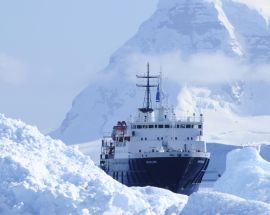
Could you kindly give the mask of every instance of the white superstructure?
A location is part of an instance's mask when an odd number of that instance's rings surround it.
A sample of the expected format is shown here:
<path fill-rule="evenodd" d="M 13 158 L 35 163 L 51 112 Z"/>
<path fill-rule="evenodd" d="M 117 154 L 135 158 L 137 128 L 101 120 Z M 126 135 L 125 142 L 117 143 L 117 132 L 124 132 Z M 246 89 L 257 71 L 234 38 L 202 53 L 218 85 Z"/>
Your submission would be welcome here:
<path fill-rule="evenodd" d="M 147 76 L 136 76 L 139 78 L 148 78 L 147 85 L 136 85 L 139 86 L 146 87 L 146 107 L 138 109 L 137 118 L 128 120 L 129 121 L 118 122 L 116 126 L 115 125 L 111 136 L 104 138 L 103 143 L 102 151 L 101 155 L 105 156 L 106 154 L 114 157 L 115 158 L 130 158 L 150 156 L 157 156 L 157 153 L 163 153 L 162 155 L 166 156 L 166 153 L 177 153 L 183 155 L 181 156 L 210 157 L 206 150 L 206 145 L 204 141 L 202 141 L 203 129 L 203 116 L 201 113 L 198 117 L 194 114 L 185 118 L 177 119 L 173 108 L 166 107 L 162 104 L 161 91 L 161 85 L 160 76 L 150 76 L 148 72 Z M 157 87 L 156 104 L 156 109 L 151 109 L 150 91 L 150 87 Z M 159 83 L 150 85 L 149 78 L 159 78 Z M 148 70 L 149 72 L 149 64 L 148 66 Z"/>

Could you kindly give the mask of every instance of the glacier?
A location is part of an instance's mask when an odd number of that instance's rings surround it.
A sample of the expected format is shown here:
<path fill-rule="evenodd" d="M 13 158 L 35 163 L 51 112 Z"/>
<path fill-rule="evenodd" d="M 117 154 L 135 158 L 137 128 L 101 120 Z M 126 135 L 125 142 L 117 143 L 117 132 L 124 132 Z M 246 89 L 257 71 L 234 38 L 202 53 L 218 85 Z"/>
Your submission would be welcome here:
<path fill-rule="evenodd" d="M 91 214 L 165 214 L 205 214 L 209 215 L 216 214 L 270 214 L 270 205 L 268 191 L 270 180 L 269 173 L 270 163 L 262 159 L 256 149 L 251 147 L 235 150 L 229 153 L 227 161 L 228 163 L 225 174 L 218 180 L 213 190 L 204 190 L 193 193 L 190 197 L 173 193 L 167 190 L 151 187 L 127 187 L 119 183 L 106 174 L 94 164 L 90 157 L 83 154 L 74 146 L 67 146 L 62 141 L 53 139 L 40 133 L 37 128 L 26 124 L 21 121 L 7 118 L 0 113 L 0 214 L 7 214 L 21 215 L 38 214 L 80 214 L 84 215 Z M 233 177 L 228 177 L 231 173 Z"/>

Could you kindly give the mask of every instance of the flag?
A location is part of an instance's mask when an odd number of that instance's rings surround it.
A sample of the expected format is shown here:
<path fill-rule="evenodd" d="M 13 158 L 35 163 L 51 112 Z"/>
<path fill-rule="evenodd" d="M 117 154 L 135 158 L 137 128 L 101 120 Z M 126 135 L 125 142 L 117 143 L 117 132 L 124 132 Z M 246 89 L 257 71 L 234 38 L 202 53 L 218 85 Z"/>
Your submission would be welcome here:
<path fill-rule="evenodd" d="M 160 94 L 159 83 L 157 87 L 156 98 L 156 102 L 160 102 Z"/>

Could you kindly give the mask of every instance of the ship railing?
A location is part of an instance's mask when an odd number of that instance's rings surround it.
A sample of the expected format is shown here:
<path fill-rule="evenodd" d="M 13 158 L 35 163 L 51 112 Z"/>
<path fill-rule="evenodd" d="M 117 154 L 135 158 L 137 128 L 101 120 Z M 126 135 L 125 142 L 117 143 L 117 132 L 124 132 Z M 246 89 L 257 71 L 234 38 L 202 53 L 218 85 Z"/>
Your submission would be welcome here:
<path fill-rule="evenodd" d="M 103 139 L 107 138 L 105 139 L 110 138 L 111 138 L 111 133 L 109 132 L 104 132 L 103 135 Z"/>
<path fill-rule="evenodd" d="M 203 119 L 201 115 L 200 117 L 194 116 L 187 116 L 183 117 L 183 116 L 181 117 L 177 117 L 175 121 L 176 122 L 186 122 L 193 123 L 191 122 L 199 123 L 203 122 Z"/>

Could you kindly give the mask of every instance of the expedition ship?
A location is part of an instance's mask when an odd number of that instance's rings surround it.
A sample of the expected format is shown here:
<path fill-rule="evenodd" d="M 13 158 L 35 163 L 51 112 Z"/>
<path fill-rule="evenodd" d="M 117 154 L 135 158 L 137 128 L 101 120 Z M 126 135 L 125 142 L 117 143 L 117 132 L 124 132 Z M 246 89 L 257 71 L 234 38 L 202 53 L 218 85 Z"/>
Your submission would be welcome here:
<path fill-rule="evenodd" d="M 128 186 L 153 186 L 168 189 L 174 192 L 189 195 L 198 189 L 208 165 L 211 154 L 207 152 L 206 143 L 202 141 L 203 129 L 203 115 L 196 117 L 194 113 L 193 116 L 182 119 L 177 119 L 173 109 L 165 106 L 162 104 L 161 76 L 151 76 L 149 73 L 149 64 L 147 64 L 147 74 L 141 76 L 137 75 L 137 78 L 141 78 L 147 80 L 145 85 L 136 85 L 146 89 L 143 107 L 138 109 L 138 114 L 136 120 L 120 121 L 113 128 L 112 135 L 103 137 L 102 142 L 100 160 L 100 167 L 108 174 L 116 180 Z M 152 109 L 150 88 L 156 88 L 156 108 Z M 153 80 L 157 80 L 157 84 L 152 84 Z"/>

